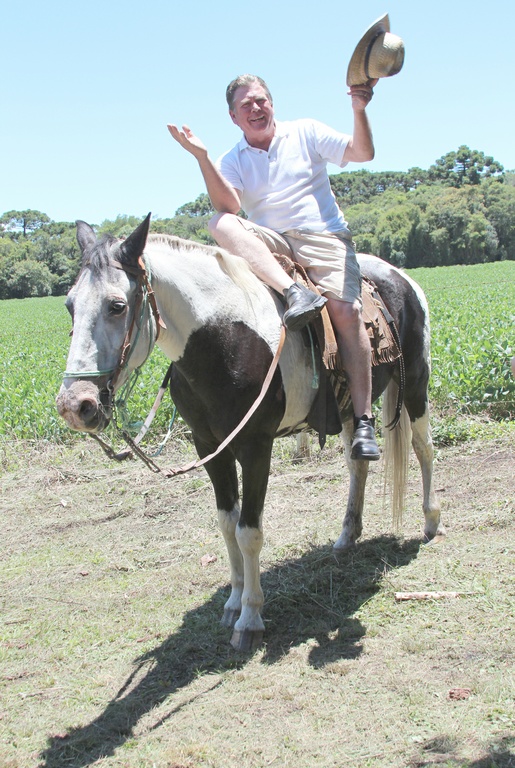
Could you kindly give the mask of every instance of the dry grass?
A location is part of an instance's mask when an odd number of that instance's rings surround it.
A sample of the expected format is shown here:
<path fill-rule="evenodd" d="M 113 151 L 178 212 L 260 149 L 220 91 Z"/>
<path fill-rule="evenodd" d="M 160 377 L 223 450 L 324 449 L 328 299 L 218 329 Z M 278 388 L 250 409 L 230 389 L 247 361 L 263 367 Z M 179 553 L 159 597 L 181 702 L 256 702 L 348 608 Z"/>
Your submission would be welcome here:
<path fill-rule="evenodd" d="M 278 443 L 267 503 L 262 571 L 265 594 L 266 645 L 249 658 L 231 651 L 228 632 L 218 624 L 227 594 L 227 560 L 215 518 L 212 492 L 203 470 L 167 481 L 139 464 L 108 464 L 96 445 L 83 440 L 73 448 L 10 443 L 0 446 L 3 471 L 0 507 L 3 522 L 2 627 L 0 642 L 0 765 L 4 768 L 80 768 L 91 766 L 134 768 L 262 768 L 266 766 L 406 768 L 433 766 L 488 768 L 515 766 L 514 589 L 515 518 L 513 429 L 506 428 L 504 436 L 440 451 L 437 472 L 448 538 L 432 546 L 421 546 L 420 478 L 412 466 L 404 539 L 393 537 L 381 497 L 381 463 L 371 471 L 363 540 L 354 551 L 336 559 L 330 547 L 339 532 L 347 483 L 337 443 L 299 465 L 289 461 L 290 443 Z M 396 603 L 395 591 L 450 590 L 472 593 L 454 600 Z M 191 449 L 183 442 L 167 452 L 165 464 L 182 463 Z"/>

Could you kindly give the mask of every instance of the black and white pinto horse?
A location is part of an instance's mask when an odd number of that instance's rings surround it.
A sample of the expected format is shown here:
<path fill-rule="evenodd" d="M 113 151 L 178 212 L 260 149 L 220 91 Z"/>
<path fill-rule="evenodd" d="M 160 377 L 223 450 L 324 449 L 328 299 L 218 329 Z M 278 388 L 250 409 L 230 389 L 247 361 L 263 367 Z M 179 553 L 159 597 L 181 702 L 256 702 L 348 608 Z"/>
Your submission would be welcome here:
<path fill-rule="evenodd" d="M 283 307 L 277 296 L 252 274 L 245 261 L 219 249 L 165 235 L 148 235 L 149 216 L 124 242 L 107 235 L 98 240 L 89 224 L 77 221 L 77 238 L 83 254 L 82 270 L 66 301 L 73 320 L 73 333 L 64 380 L 57 398 L 58 411 L 73 429 L 100 434 L 112 415 L 113 392 L 123 385 L 132 370 L 142 365 L 156 342 L 156 317 L 147 304 L 135 318 L 136 293 L 142 285 L 135 276 L 143 258 L 163 324 L 156 343 L 174 363 L 171 384 L 172 399 L 191 429 L 199 457 L 209 456 L 240 422 L 259 395 L 281 336 Z M 301 332 L 288 332 L 272 383 L 258 409 L 229 445 L 205 465 L 215 492 L 219 524 L 228 549 L 232 590 L 225 606 L 222 624 L 234 628 L 231 644 L 238 649 L 252 648 L 261 641 L 264 625 L 260 614 L 264 599 L 260 583 L 259 556 L 263 541 L 262 518 L 274 437 L 306 430 L 306 418 L 317 391 L 312 388 L 315 362 Z M 429 342 L 428 306 L 420 288 L 408 277 L 379 258 L 359 256 L 361 271 L 375 282 L 398 328 L 405 364 L 405 393 L 402 419 L 393 431 L 385 430 L 385 455 L 393 453 L 393 494 L 402 504 L 410 438 L 422 470 L 423 489 L 424 535 L 426 541 L 445 532 L 440 522 L 440 508 L 433 489 L 433 450 L 428 414 Z M 362 515 L 368 462 L 349 460 L 353 413 L 343 412 L 342 419 L 347 462 L 350 473 L 350 491 L 341 534 L 334 545 L 336 551 L 352 547 L 362 532 Z M 384 424 L 392 420 L 397 393 L 398 366 L 385 364 L 373 368 L 373 400 L 383 394 Z M 133 345 L 127 362 L 120 367 L 121 349 L 129 333 Z M 242 495 L 240 507 L 236 460 L 242 468 Z"/>

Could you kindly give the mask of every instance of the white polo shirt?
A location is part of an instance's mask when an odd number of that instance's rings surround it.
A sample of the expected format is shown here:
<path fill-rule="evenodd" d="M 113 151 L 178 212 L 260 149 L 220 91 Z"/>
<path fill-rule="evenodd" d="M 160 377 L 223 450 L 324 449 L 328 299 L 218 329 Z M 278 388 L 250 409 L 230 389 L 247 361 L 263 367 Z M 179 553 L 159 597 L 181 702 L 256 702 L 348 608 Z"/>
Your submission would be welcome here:
<path fill-rule="evenodd" d="M 268 151 L 251 147 L 243 136 L 240 142 L 217 161 L 216 165 L 227 182 L 241 193 L 242 208 L 252 222 L 280 233 L 295 229 L 303 229 L 315 232 L 339 232 L 348 228 L 332 192 L 327 172 L 327 163 L 333 163 L 343 168 L 343 155 L 351 137 L 336 131 L 322 123 L 308 118 L 294 121 L 276 123 L 276 132 Z"/>

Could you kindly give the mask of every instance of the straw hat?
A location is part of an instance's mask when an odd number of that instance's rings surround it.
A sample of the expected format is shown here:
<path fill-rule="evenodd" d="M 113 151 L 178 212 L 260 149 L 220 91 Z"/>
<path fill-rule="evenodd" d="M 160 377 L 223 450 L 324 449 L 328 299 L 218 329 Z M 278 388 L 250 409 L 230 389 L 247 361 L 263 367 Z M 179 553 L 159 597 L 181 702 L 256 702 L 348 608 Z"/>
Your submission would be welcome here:
<path fill-rule="evenodd" d="M 347 73 L 347 86 L 364 84 L 370 79 L 386 77 L 397 74 L 402 68 L 404 60 L 404 44 L 401 38 L 390 33 L 390 24 L 388 14 L 386 14 L 371 25 L 361 38 L 351 58 Z"/>

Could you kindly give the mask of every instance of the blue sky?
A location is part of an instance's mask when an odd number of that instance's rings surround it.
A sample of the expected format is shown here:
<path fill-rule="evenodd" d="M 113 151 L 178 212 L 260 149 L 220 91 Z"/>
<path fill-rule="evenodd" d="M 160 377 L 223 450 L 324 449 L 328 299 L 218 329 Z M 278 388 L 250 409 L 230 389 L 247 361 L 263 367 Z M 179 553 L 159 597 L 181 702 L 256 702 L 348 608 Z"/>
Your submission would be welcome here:
<path fill-rule="evenodd" d="M 511 0 L 418 2 L 414 0 L 371 0 L 365 5 L 332 0 L 264 0 L 250 8 L 233 0 L 184 2 L 148 0 L 144 3 L 125 3 L 118 0 L 58 1 L 26 0 L 22 5 L 11 3 L 2 11 L 0 155 L 0 214 L 11 209 L 38 209 L 58 221 L 85 220 L 95 225 L 121 214 L 171 216 L 180 205 L 193 200 L 205 189 L 195 161 L 167 133 L 166 122 L 187 123 L 203 140 L 214 158 L 238 141 L 240 131 L 229 121 L 224 96 L 226 84 L 243 71 L 262 75 L 271 87 L 278 120 L 312 116 L 348 133 L 352 126 L 352 114 L 345 84 L 346 69 L 353 50 L 366 27 L 388 11 L 392 31 L 405 39 L 406 61 L 400 75 L 380 81 L 368 111 L 374 132 L 376 159 L 362 167 L 375 171 L 427 167 L 442 155 L 464 144 L 493 156 L 508 169 L 515 169 L 515 102 L 511 77 L 515 64 L 515 3 Z"/>

